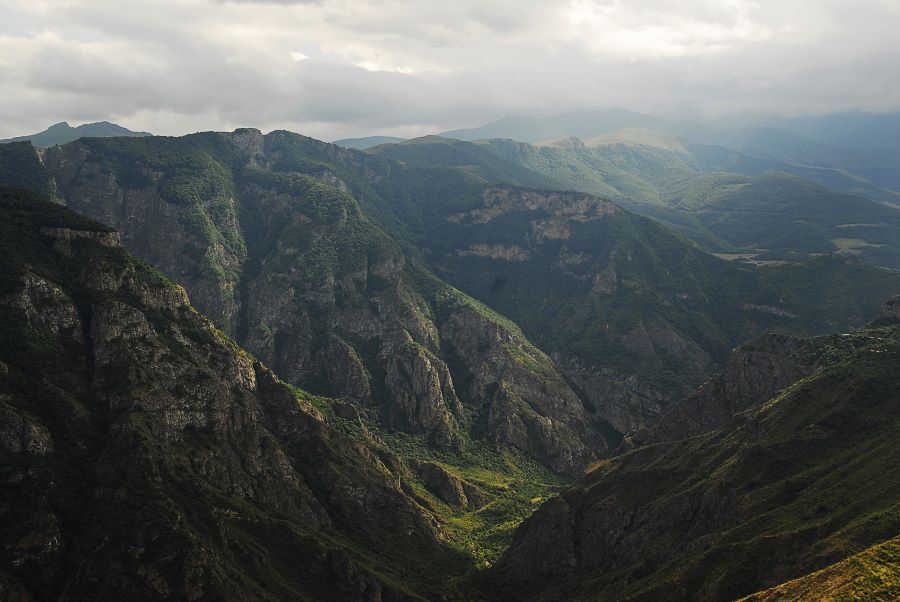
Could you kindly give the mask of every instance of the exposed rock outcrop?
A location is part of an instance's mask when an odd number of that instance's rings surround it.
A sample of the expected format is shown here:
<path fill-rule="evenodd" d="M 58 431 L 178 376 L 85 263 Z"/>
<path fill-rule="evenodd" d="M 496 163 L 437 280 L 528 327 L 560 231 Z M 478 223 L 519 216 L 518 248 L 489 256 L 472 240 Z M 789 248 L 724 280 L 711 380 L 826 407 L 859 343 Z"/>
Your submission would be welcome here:
<path fill-rule="evenodd" d="M 607 444 L 590 421 L 580 400 L 557 371 L 550 358 L 532 346 L 519 334 L 498 325 L 471 306 L 460 305 L 441 322 L 440 334 L 442 344 L 466 376 L 463 400 L 477 411 L 476 433 L 498 444 L 510 445 L 532 457 L 541 459 L 558 472 L 572 472 L 572 467 L 584 466 L 606 449 Z"/>
<path fill-rule="evenodd" d="M 450 473 L 440 465 L 431 462 L 411 461 L 411 468 L 416 476 L 432 494 L 442 501 L 452 506 L 463 509 L 477 509 L 484 505 L 489 499 L 488 495 L 475 485 Z"/>
<path fill-rule="evenodd" d="M 571 223 L 582 223 L 622 212 L 616 204 L 586 194 L 573 192 L 550 192 L 523 190 L 506 187 L 491 187 L 483 192 L 483 205 L 467 212 L 450 215 L 447 219 L 454 222 L 467 221 L 476 224 L 485 224 L 504 214 L 523 211 L 532 212 L 543 211 L 551 214 L 552 218 L 531 222 L 537 235 L 550 239 L 568 238 L 568 228 Z"/>
<path fill-rule="evenodd" d="M 462 408 L 455 392 L 450 374 L 444 362 L 407 336 L 396 345 L 386 342 L 378 352 L 385 365 L 385 386 L 392 402 L 386 409 L 390 426 L 414 434 L 431 433 L 434 441 L 443 447 L 451 445 L 456 427 L 454 416 L 461 416 Z"/>
<path fill-rule="evenodd" d="M 0 259 L 5 277 L 0 302 L 0 548 L 0 591 L 3 598 L 120 600 L 123 595 L 144 599 L 293 599 L 402 600 L 438 594 L 422 576 L 428 566 L 455 562 L 433 517 L 399 488 L 398 477 L 372 451 L 331 427 L 314 405 L 237 347 L 192 308 L 183 290 L 102 237 L 78 233 L 79 243 L 66 246 L 28 226 L 19 205 L 14 234 L 3 230 L 9 254 Z M 46 221 L 50 205 L 35 204 L 33 221 Z M 8 226 L 5 197 L 0 200 L 0 219 Z"/>
<path fill-rule="evenodd" d="M 880 309 L 880 317 L 885 318 L 900 318 L 900 295 L 885 302 Z"/>
<path fill-rule="evenodd" d="M 724 425 L 736 414 L 770 399 L 783 389 L 815 372 L 822 352 L 818 345 L 803 339 L 779 334 L 766 334 L 732 351 L 723 371 L 699 388 L 695 393 L 676 403 L 651 426 L 626 437 L 626 448 L 685 438 L 707 432 Z"/>

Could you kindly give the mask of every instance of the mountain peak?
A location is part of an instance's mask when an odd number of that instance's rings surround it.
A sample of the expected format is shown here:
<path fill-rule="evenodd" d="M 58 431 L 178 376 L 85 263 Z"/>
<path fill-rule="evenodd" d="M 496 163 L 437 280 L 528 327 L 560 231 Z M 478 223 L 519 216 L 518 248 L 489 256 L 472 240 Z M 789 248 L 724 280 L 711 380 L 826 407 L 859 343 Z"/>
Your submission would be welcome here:
<path fill-rule="evenodd" d="M 64 121 L 55 124 L 40 132 L 4 140 L 0 140 L 0 143 L 17 142 L 27 141 L 32 143 L 35 147 L 42 148 L 63 144 L 85 137 L 136 137 L 151 136 L 148 132 L 133 131 L 114 123 L 107 121 L 103 121 L 83 124 L 75 127 Z"/>

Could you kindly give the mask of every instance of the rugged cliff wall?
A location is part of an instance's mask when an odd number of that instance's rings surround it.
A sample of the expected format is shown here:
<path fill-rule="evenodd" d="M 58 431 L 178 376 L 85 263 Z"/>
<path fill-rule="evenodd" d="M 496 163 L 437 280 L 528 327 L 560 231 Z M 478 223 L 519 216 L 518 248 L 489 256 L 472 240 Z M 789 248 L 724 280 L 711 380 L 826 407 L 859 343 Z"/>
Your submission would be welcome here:
<path fill-rule="evenodd" d="M 367 448 L 331 427 L 306 393 L 299 394 L 227 339 L 190 306 L 184 290 L 116 245 L 117 236 L 61 208 L 0 189 L 0 479 L 0 596 L 4 599 L 71 599 L 120 600 L 125 591 L 132 599 L 335 600 L 396 600 L 435 595 L 442 587 L 431 566 L 460 570 L 466 565 L 441 543 L 444 536 L 433 517 L 402 489 L 399 475 Z"/>
<path fill-rule="evenodd" d="M 880 312 L 880 317 L 885 318 L 900 318 L 900 296 L 887 300 L 882 306 Z"/>
<path fill-rule="evenodd" d="M 44 161 L 55 191 L 72 207 L 122 230 L 124 244 L 174 276 L 218 325 L 290 382 L 323 394 L 351 396 L 380 411 L 383 425 L 430 439 L 434 446 L 456 450 L 470 437 L 506 442 L 556 470 L 576 474 L 588 458 L 606 455 L 623 433 L 646 428 L 723 366 L 732 346 L 769 330 L 805 335 L 854 327 L 869 318 L 880 300 L 900 288 L 900 276 L 840 258 L 820 258 L 807 263 L 763 267 L 728 263 L 706 253 L 664 227 L 588 194 L 540 191 L 490 184 L 488 178 L 523 175 L 473 156 L 447 157 L 447 145 L 418 144 L 395 149 L 402 161 L 351 151 L 285 132 L 242 131 L 134 140 L 85 140 L 46 151 Z M 470 373 L 494 375 L 497 364 L 465 365 L 478 354 L 455 356 L 445 333 L 453 306 L 476 308 L 485 329 L 497 325 L 493 346 L 505 357 L 506 372 L 472 390 Z M 522 330 L 446 286 L 437 286 L 427 270 L 512 319 Z M 550 354 L 535 366 L 531 342 Z M 517 381 L 516 395 L 496 395 Z M 528 378 L 515 377 L 510 370 L 531 372 Z M 390 238 L 368 219 L 390 230 Z"/>
<path fill-rule="evenodd" d="M 275 171 L 285 153 L 276 134 L 264 137 L 255 130 L 240 130 L 232 134 L 205 134 L 186 138 L 77 142 L 48 150 L 43 161 L 67 207 L 121 230 L 124 245 L 170 274 L 187 289 L 198 308 L 287 381 L 325 395 L 347 396 L 378 409 L 387 428 L 426 437 L 439 448 L 458 449 L 471 436 L 514 448 L 562 473 L 575 473 L 608 449 L 617 434 L 589 415 L 550 359 L 536 349 L 514 325 L 411 264 L 394 241 L 368 221 L 342 181 L 329 171 L 303 163 L 306 173 Z"/>
<path fill-rule="evenodd" d="M 666 441 L 682 439 L 711 431 L 727 423 L 738 413 L 769 400 L 782 390 L 814 372 L 824 353 L 822 342 L 777 334 L 766 334 L 737 348 L 730 353 L 724 369 L 688 397 L 675 403 L 651 427 L 637 431 L 625 438 L 625 449 Z"/>

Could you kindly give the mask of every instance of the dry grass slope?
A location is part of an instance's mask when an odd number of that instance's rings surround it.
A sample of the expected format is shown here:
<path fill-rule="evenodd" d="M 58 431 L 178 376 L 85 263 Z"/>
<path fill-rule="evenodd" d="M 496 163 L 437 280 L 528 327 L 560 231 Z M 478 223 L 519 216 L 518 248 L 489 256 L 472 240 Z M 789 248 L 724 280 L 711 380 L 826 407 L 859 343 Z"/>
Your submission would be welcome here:
<path fill-rule="evenodd" d="M 891 601 L 900 599 L 900 535 L 883 543 L 869 548 L 862 552 L 821 570 L 744 598 L 741 602 L 801 601 L 810 600 L 833 602 L 857 600 L 878 601 Z"/>

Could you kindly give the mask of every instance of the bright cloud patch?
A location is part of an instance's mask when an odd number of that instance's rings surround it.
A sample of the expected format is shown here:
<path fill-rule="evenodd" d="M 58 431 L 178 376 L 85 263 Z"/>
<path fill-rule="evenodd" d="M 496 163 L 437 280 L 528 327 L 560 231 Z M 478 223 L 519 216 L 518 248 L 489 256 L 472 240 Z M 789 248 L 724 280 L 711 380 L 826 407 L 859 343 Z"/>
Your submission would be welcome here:
<path fill-rule="evenodd" d="M 475 124 L 514 113 L 546 114 L 575 109 L 621 106 L 640 111 L 680 115 L 718 115 L 745 111 L 784 113 L 900 109 L 900 78 L 896 77 L 895 57 L 900 55 L 900 9 L 888 0 L 662 0 L 482 1 L 329 0 L 303 1 L 135 0 L 125 12 L 115 0 L 11 0 L 5 4 L 0 43 L 0 138 L 38 130 L 58 121 L 114 120 L 132 128 L 175 134 L 191 129 L 233 127 L 288 128 L 326 139 L 378 133 L 411 135 Z"/>

